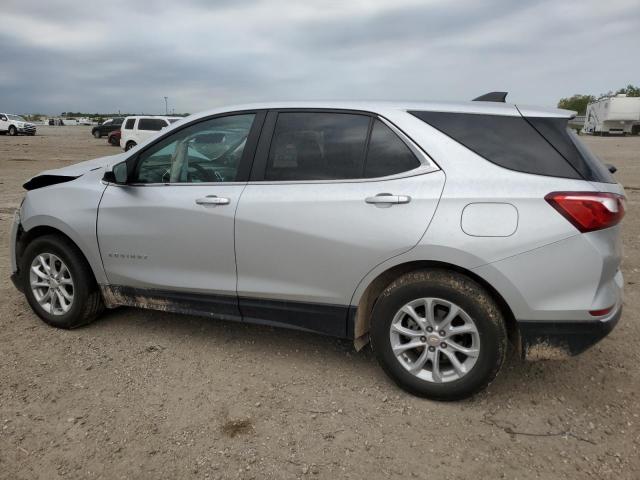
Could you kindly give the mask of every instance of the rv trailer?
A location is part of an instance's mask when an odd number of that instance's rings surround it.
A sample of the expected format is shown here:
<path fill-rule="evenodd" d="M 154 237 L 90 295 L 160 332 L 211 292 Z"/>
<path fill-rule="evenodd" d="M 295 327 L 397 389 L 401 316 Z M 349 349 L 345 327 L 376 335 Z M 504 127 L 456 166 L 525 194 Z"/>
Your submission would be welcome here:
<path fill-rule="evenodd" d="M 619 94 L 615 96 L 602 98 L 587 106 L 585 123 L 582 132 L 595 135 L 617 135 L 640 134 L 640 97 L 628 97 L 624 94 Z"/>

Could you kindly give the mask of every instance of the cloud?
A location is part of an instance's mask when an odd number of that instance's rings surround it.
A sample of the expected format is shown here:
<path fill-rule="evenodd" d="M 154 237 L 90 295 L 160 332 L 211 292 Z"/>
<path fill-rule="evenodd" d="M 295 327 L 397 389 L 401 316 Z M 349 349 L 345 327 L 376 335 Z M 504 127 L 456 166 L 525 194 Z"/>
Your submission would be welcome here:
<path fill-rule="evenodd" d="M 94 2 L 7 0 L 3 2 L 3 28 L 0 32 L 0 110 L 17 112 L 110 111 L 161 113 L 165 94 L 174 110 L 194 112 L 225 104 L 284 99 L 355 99 L 466 100 L 493 89 L 509 90 L 513 101 L 554 106 L 559 97 L 579 92 L 598 93 L 639 81 L 640 65 L 634 60 L 640 39 L 640 7 L 636 0 L 584 1 L 536 0 L 522 3 L 511 0 L 463 1 L 372 0 L 303 2 L 293 1 L 224 1 L 186 0 L 179 2 L 167 0 L 130 2 L 113 0 L 97 9 Z"/>

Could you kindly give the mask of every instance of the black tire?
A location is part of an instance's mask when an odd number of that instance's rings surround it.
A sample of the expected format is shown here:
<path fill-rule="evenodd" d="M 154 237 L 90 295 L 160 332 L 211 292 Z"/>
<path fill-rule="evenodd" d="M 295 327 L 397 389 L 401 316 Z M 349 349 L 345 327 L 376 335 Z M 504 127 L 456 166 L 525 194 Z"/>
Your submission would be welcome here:
<path fill-rule="evenodd" d="M 17 130 L 15 126 L 11 125 L 10 125 L 8 130 L 8 134 L 11 136 L 16 136 L 17 134 Z"/>
<path fill-rule="evenodd" d="M 131 141 L 127 143 L 125 147 L 125 151 L 127 151 L 135 147 L 136 145 L 136 143 L 132 141 Z"/>
<path fill-rule="evenodd" d="M 93 134 L 94 138 L 99 139 L 103 136 L 102 135 L 99 129 L 95 129 L 93 132 Z"/>
<path fill-rule="evenodd" d="M 507 336 L 504 318 L 494 299 L 476 282 L 467 276 L 447 270 L 434 269 L 411 272 L 397 279 L 387 287 L 377 300 L 372 314 L 370 335 L 372 348 L 381 367 L 395 383 L 403 389 L 415 395 L 436 400 L 457 400 L 466 398 L 483 389 L 495 378 L 505 359 L 507 347 Z M 480 350 L 476 362 L 468 373 L 456 380 L 440 383 L 436 383 L 419 378 L 403 367 L 393 352 L 389 332 L 394 316 L 403 306 L 412 301 L 424 297 L 433 297 L 452 302 L 462 308 L 473 320 L 477 328 L 480 340 Z"/>
<path fill-rule="evenodd" d="M 113 146 L 118 146 L 119 144 L 119 143 L 115 137 L 111 136 L 109 137 L 108 138 L 108 143 Z"/>
<path fill-rule="evenodd" d="M 102 297 L 91 270 L 83 255 L 76 246 L 67 239 L 58 235 L 47 235 L 37 238 L 27 245 L 21 259 L 21 280 L 25 295 L 32 309 L 46 323 L 57 328 L 72 329 L 88 324 L 97 318 L 104 309 Z M 70 310 L 62 315 L 54 315 L 44 310 L 37 301 L 30 286 L 29 274 L 32 262 L 37 256 L 44 253 L 51 253 L 56 255 L 65 263 L 69 270 L 74 283 L 73 292 L 73 300 Z"/>

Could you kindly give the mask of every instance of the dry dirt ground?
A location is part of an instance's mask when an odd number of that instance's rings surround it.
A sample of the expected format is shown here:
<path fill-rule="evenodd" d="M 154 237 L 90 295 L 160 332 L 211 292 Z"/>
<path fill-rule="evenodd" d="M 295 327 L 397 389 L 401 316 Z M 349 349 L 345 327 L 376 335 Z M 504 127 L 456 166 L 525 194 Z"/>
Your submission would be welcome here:
<path fill-rule="evenodd" d="M 457 403 L 438 403 L 415 398 L 396 388 L 383 374 L 368 349 L 356 354 L 349 342 L 305 333 L 126 308 L 111 311 L 93 325 L 74 331 L 55 330 L 41 323 L 9 281 L 8 237 L 12 214 L 23 194 L 21 183 L 36 172 L 119 151 L 90 136 L 89 127 L 41 127 L 36 137 L 0 137 L 0 416 L 0 477 L 9 479 L 60 478 L 409 478 L 507 478 L 512 479 L 599 478 L 640 479 L 640 291 L 640 138 L 585 138 L 592 148 L 606 161 L 618 165 L 618 177 L 627 188 L 628 211 L 624 226 L 626 295 L 624 316 L 615 332 L 584 355 L 561 362 L 523 363 L 512 357 L 489 389 L 470 400 Z"/>

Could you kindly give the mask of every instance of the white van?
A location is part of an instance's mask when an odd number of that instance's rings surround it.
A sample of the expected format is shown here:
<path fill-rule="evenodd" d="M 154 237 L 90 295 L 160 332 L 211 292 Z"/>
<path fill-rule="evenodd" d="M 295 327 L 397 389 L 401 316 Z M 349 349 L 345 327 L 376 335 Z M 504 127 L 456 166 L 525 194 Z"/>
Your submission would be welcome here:
<path fill-rule="evenodd" d="M 126 151 L 145 141 L 167 126 L 181 119 L 181 117 L 153 116 L 129 116 L 124 119 L 121 129 L 121 133 L 120 146 Z"/>

